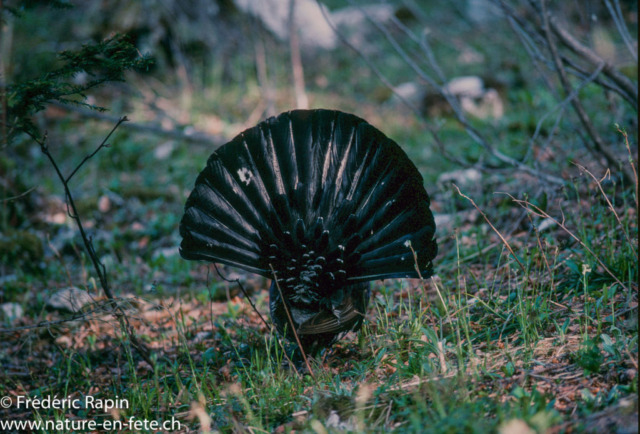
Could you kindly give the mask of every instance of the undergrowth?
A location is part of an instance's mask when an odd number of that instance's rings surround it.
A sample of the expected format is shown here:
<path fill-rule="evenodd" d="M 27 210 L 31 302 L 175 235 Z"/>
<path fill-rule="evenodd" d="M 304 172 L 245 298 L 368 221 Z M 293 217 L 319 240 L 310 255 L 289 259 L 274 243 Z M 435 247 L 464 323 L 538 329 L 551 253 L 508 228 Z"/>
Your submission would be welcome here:
<path fill-rule="evenodd" d="M 364 328 L 310 361 L 315 379 L 303 368 L 295 347 L 267 330 L 243 298 L 233 295 L 234 285 L 216 280 L 207 265 L 189 265 L 174 255 L 162 254 L 146 263 L 147 270 L 165 271 L 166 282 L 156 282 L 144 291 L 133 289 L 125 305 L 139 334 L 153 347 L 157 365 L 155 373 L 122 341 L 127 337 L 107 318 L 95 318 L 80 325 L 49 330 L 53 345 L 24 336 L 17 347 L 5 347 L 4 362 L 23 357 L 31 376 L 7 376 L 0 391 L 4 396 L 14 391 L 36 395 L 124 397 L 131 407 L 107 415 L 86 409 L 75 414 L 79 417 L 163 420 L 174 417 L 186 426 L 215 431 L 271 432 L 308 431 L 475 433 L 502 430 L 520 420 L 536 432 L 563 432 L 570 426 L 586 430 L 603 418 L 626 418 L 637 407 L 637 234 L 634 189 L 592 178 L 586 172 L 546 204 L 493 193 L 477 199 L 480 215 L 473 223 L 459 221 L 449 233 L 444 227 L 436 276 L 427 280 L 392 280 L 374 283 L 372 300 Z M 267 316 L 266 281 L 247 280 L 259 310 Z M 129 279 L 130 266 L 113 268 L 119 283 Z M 503 233 L 515 217 L 524 222 L 514 235 Z M 43 420 L 68 416 L 40 411 Z M 202 292 L 186 292 L 179 288 L 188 283 Z"/>

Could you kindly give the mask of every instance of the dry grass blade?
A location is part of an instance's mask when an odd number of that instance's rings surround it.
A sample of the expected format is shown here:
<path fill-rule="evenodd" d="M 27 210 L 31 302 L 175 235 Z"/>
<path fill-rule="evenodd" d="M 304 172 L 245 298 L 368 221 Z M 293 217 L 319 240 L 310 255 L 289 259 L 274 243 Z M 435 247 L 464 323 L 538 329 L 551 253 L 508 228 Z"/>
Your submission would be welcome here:
<path fill-rule="evenodd" d="M 631 248 L 637 258 L 638 258 L 638 254 L 626 230 L 613 206 L 608 197 L 604 191 L 601 184 L 601 180 L 599 180 L 585 167 L 579 164 L 574 162 L 573 164 L 577 166 L 580 170 L 588 174 L 596 183 L 599 189 L 606 201 L 611 211 L 615 217 Z M 607 173 L 603 179 L 609 174 L 609 170 Z"/>
<path fill-rule="evenodd" d="M 635 197 L 636 211 L 638 208 L 638 176 L 632 152 L 629 144 L 628 135 L 626 131 L 622 129 L 616 124 L 617 131 L 622 134 L 625 140 L 625 145 L 628 151 L 629 157 L 629 162 L 631 166 L 634 175 L 635 185 Z"/>
<path fill-rule="evenodd" d="M 422 274 L 421 274 L 417 256 L 417 254 L 413 248 L 409 240 L 408 246 L 412 252 L 414 260 L 414 266 L 420 280 L 423 293 L 424 295 L 427 292 Z M 427 308 L 428 311 L 431 312 L 431 306 L 428 298 L 426 298 Z M 436 289 L 438 292 L 438 294 L 442 300 L 442 298 L 436 285 Z M 443 299 L 442 302 L 446 310 L 446 306 Z M 431 319 L 433 323 L 435 323 L 435 319 L 432 317 Z"/>
<path fill-rule="evenodd" d="M 2 199 L 0 199 L 0 203 L 5 202 L 7 202 L 18 199 L 25 196 L 38 187 L 37 185 L 33 187 L 22 193 L 18 195 L 13 196 L 8 198 Z"/>
<path fill-rule="evenodd" d="M 459 373 L 456 371 L 452 371 L 448 373 L 440 376 L 435 376 L 431 378 L 417 378 L 409 382 L 390 387 L 389 390 L 392 391 L 405 390 L 412 387 L 419 386 L 426 383 L 431 382 L 438 381 L 456 376 Z"/>
<path fill-rule="evenodd" d="M 224 281 L 233 283 L 233 282 L 237 283 L 242 292 L 254 311 L 258 316 L 267 329 L 274 334 L 276 340 L 282 349 L 284 357 L 286 358 L 291 367 L 295 366 L 292 361 L 286 353 L 283 343 L 277 338 L 277 333 L 275 333 L 272 326 L 267 322 L 259 311 L 239 279 L 228 279 L 224 276 L 222 274 L 218 268 L 216 263 L 213 263 L 215 269 L 219 277 L 223 279 Z M 294 368 L 294 372 L 300 376 L 300 375 Z"/>
<path fill-rule="evenodd" d="M 460 196 L 464 197 L 466 199 L 471 202 L 471 203 L 482 216 L 492 229 L 499 237 L 505 245 L 524 273 L 526 274 L 526 269 L 522 263 L 518 258 L 506 239 L 503 236 L 495 227 L 491 222 L 486 215 L 475 203 L 471 198 L 467 196 L 462 193 L 457 185 L 453 184 L 453 185 L 457 190 Z"/>
<path fill-rule="evenodd" d="M 621 287 L 627 291 L 631 290 L 619 280 L 599 258 L 588 246 L 564 225 L 564 222 L 559 221 L 548 214 L 535 205 L 525 200 L 521 200 L 514 198 L 510 193 L 502 193 L 508 196 L 520 206 L 537 216 L 549 219 L 553 221 L 562 229 L 590 253 L 603 268 Z"/>

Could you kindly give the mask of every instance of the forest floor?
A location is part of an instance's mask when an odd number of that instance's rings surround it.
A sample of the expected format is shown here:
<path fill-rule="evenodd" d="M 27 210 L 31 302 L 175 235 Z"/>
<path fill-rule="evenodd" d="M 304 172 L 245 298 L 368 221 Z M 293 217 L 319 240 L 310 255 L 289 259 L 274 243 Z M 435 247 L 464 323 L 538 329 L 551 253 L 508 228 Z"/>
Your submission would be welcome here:
<path fill-rule="evenodd" d="M 10 408 L 1 415 L 2 420 L 16 420 L 173 421 L 182 427 L 175 432 L 210 431 L 285 432 L 304 430 L 319 432 L 488 432 L 515 433 L 608 432 L 637 432 L 637 221 L 633 190 L 608 182 L 598 183 L 585 172 L 568 187 L 528 198 L 550 217 L 540 217 L 520 206 L 504 191 L 522 198 L 518 190 L 532 178 L 485 175 L 481 184 L 456 180 L 462 192 L 474 200 L 478 208 L 447 184 L 429 188 L 438 222 L 439 251 L 435 278 L 376 282 L 364 329 L 310 360 L 311 372 L 306 371 L 294 345 L 283 341 L 263 324 L 236 284 L 223 281 L 210 264 L 186 262 L 179 257 L 177 226 L 184 201 L 200 164 L 210 150 L 164 143 L 151 150 L 125 132 L 84 167 L 75 192 L 77 205 L 130 326 L 149 349 L 155 371 L 131 345 L 102 294 L 76 228 L 53 181 L 48 181 L 57 196 L 31 192 L 30 229 L 11 233 L 14 245 L 23 246 L 3 266 L 3 300 L 18 304 L 24 312 L 5 319 L 5 337 L 1 340 L 2 396 L 69 397 L 84 402 L 83 408 L 69 410 Z M 222 266 L 219 271 L 229 280 L 240 279 L 264 317 L 268 317 L 268 280 Z M 69 296 L 73 287 L 81 288 L 90 298 L 53 307 L 49 299 L 54 293 Z M 106 410 L 85 404 L 87 395 L 99 400 L 126 399 L 128 408 Z M 81 157 L 64 157 L 63 170 L 71 170 Z M 162 165 L 151 174 L 132 170 Z M 108 126 L 95 123 L 97 132 Z M 43 162 L 42 171 L 52 172 Z"/>

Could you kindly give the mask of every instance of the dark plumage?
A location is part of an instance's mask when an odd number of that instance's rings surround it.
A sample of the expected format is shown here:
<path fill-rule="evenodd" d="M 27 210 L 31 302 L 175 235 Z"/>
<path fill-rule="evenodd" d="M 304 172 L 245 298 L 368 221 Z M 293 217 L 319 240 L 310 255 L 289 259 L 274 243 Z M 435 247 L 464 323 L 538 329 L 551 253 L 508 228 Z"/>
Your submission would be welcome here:
<path fill-rule="evenodd" d="M 273 280 L 269 291 L 271 317 L 278 331 L 289 339 L 294 340 L 284 304 L 289 309 L 298 335 L 305 348 L 329 346 L 351 330 L 358 330 L 361 326 L 369 299 L 368 281 L 390 278 L 418 277 L 411 246 L 416 254 L 422 278 L 432 275 L 432 261 L 436 255 L 435 224 L 421 175 L 398 145 L 365 121 L 353 115 L 331 110 L 296 110 L 271 118 L 243 132 L 210 156 L 186 204 L 180 227 L 182 258 L 231 265 L 271 278 L 273 266 L 285 301 Z"/>

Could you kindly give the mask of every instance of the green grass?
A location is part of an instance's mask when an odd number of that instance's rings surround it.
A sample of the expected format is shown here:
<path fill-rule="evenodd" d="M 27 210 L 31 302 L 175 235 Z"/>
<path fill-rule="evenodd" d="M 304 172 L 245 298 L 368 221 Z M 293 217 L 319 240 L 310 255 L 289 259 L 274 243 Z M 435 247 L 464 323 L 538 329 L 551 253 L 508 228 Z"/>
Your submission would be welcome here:
<path fill-rule="evenodd" d="M 629 289 L 625 291 L 577 242 L 567 242 L 557 227 L 538 233 L 524 230 L 509 242 L 524 267 L 523 271 L 492 230 L 480 220 L 474 224 L 462 222 L 454 232 L 442 237 L 436 278 L 422 282 L 417 280 L 376 283 L 365 327 L 310 362 L 315 377 L 292 368 L 287 360 L 302 365 L 294 345 L 265 330 L 247 304 L 238 298 L 215 302 L 209 298 L 235 288 L 213 278 L 213 271 L 202 265 L 185 262 L 176 256 L 152 258 L 150 248 L 140 247 L 137 265 L 116 260 L 110 271 L 114 286 L 138 299 L 128 312 L 142 339 L 155 346 L 156 372 L 152 372 L 126 342 L 126 338 L 109 319 L 54 330 L 52 345 L 42 341 L 6 352 L 3 361 L 24 359 L 32 378 L 10 377 L 0 388 L 0 395 L 21 389 L 33 396 L 81 394 L 128 399 L 129 406 L 118 417 L 167 421 L 172 415 L 191 428 L 207 420 L 197 417 L 199 405 L 210 417 L 212 430 L 233 431 L 389 432 L 478 433 L 496 431 L 513 419 L 522 420 L 539 434 L 554 426 L 585 430 L 591 417 L 617 417 L 633 410 L 638 381 L 629 377 L 637 362 L 637 288 L 633 278 L 637 273 L 636 245 L 629 245 L 613 213 L 592 194 L 595 187 L 582 180 L 547 209 L 554 217 L 564 208 L 568 226 Z M 176 215 L 161 213 L 164 201 L 153 201 L 145 206 L 145 229 L 127 238 L 117 234 L 99 247 L 119 257 L 143 235 L 153 243 L 177 225 Z M 497 194 L 479 198 L 480 208 L 502 210 L 488 215 L 493 225 L 501 231 L 520 210 Z M 629 190 L 624 190 L 616 211 L 633 241 L 638 237 Z M 20 300 L 20 292 L 39 286 L 38 279 L 25 272 L 16 281 L 14 300 Z M 265 282 L 248 281 L 261 312 L 267 314 Z M 49 261 L 40 278 L 65 280 L 57 261 Z M 42 301 L 22 301 L 32 314 L 39 312 Z M 89 411 L 77 415 L 98 419 L 111 418 Z M 114 228 L 121 226 L 117 210 L 111 210 Z M 41 411 L 41 418 L 63 417 L 60 413 Z M 154 279 L 153 293 L 143 289 Z M 70 265 L 76 274 L 77 260 Z"/>

